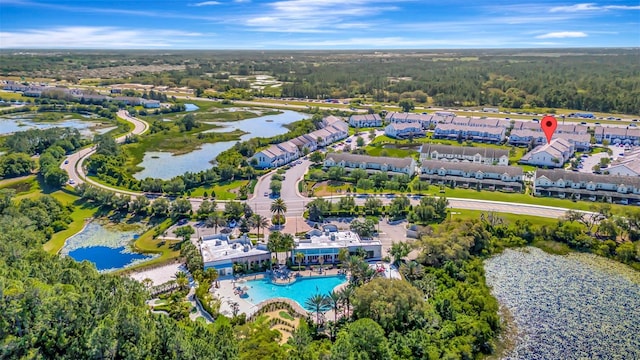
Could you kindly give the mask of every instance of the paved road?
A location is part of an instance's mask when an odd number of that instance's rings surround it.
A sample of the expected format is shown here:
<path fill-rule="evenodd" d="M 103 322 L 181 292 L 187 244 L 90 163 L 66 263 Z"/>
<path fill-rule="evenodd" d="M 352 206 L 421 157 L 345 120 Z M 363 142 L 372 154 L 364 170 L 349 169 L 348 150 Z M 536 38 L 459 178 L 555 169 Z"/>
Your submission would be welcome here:
<path fill-rule="evenodd" d="M 121 194 L 136 195 L 140 195 L 140 193 L 121 190 L 113 188 L 103 184 L 98 183 L 86 177 L 83 167 L 83 162 L 96 151 L 95 146 L 82 149 L 79 151 L 68 156 L 60 167 L 67 172 L 71 181 L 73 179 L 73 186 L 86 182 L 92 185 Z M 123 135 L 117 138 L 116 142 L 120 143 L 124 142 L 127 136 L 131 134 L 140 135 L 144 133 L 148 130 L 149 126 L 146 122 L 137 118 L 130 116 L 128 112 L 124 110 L 120 110 L 117 114 L 120 117 L 134 125 L 134 129 L 129 133 Z"/>
<path fill-rule="evenodd" d="M 286 203 L 287 207 L 292 206 L 295 208 L 295 203 L 305 200 L 300 193 L 299 195 L 297 184 L 302 178 L 311 164 L 311 161 L 304 159 L 299 159 L 300 164 L 295 164 L 284 173 L 285 178 L 282 183 L 282 188 L 280 196 Z M 255 188 L 253 197 L 247 201 L 254 211 L 259 214 L 270 218 L 271 214 L 269 209 L 271 204 L 275 198 L 264 194 L 270 195 L 270 189 L 269 187 L 272 175 L 276 172 L 271 172 L 261 178 Z M 298 205 L 299 209 L 292 213 L 302 215 L 302 205 Z M 289 209 L 287 213 L 289 214 Z"/>

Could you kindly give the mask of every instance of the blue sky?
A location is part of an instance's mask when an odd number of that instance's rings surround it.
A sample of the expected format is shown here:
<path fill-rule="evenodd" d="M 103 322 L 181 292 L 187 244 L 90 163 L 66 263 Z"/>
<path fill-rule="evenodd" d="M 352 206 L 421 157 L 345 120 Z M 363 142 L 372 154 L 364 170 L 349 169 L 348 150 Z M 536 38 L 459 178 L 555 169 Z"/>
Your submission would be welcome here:
<path fill-rule="evenodd" d="M 0 0 L 0 48 L 171 49 L 397 49 L 602 47 L 640 47 L 640 1 L 572 2 L 542 0 L 535 2 L 498 0 L 494 1 L 464 0 L 220 0 L 213 1 L 165 0 L 123 1 L 119 0 Z"/>

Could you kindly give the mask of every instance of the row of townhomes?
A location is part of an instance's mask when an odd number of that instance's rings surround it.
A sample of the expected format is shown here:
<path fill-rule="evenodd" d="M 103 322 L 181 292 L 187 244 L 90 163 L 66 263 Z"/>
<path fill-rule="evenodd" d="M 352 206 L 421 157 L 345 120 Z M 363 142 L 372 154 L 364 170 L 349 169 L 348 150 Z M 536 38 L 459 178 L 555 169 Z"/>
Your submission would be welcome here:
<path fill-rule="evenodd" d="M 17 92 L 21 92 L 24 96 L 33 97 L 52 97 L 56 94 L 63 94 L 79 101 L 95 103 L 95 102 L 110 101 L 122 102 L 127 105 L 136 106 L 141 105 L 147 108 L 160 108 L 160 101 L 147 99 L 136 97 L 113 97 L 101 95 L 100 94 L 88 93 L 80 89 L 76 89 L 43 85 L 26 85 L 16 82 L 6 82 L 3 86 L 3 90 Z"/>
<path fill-rule="evenodd" d="M 385 135 L 386 135 L 392 138 L 400 139 L 420 137 L 424 137 L 426 134 L 422 127 L 421 123 L 414 122 L 409 123 L 391 123 L 385 127 Z"/>
<path fill-rule="evenodd" d="M 416 173 L 416 162 L 412 157 L 404 158 L 373 156 L 345 153 L 330 153 L 326 155 L 324 163 L 325 168 L 337 166 L 344 168 L 348 171 L 356 169 L 362 169 L 371 172 L 383 171 L 391 173 L 406 174 L 412 176 Z"/>
<path fill-rule="evenodd" d="M 509 137 L 509 144 L 516 146 L 528 146 L 533 141 L 534 146 L 546 144 L 547 142 L 546 135 L 541 131 L 526 129 L 519 130 L 513 129 Z M 554 133 L 552 139 L 562 139 L 571 142 L 577 151 L 582 151 L 590 149 L 591 134 L 586 133 Z"/>
<path fill-rule="evenodd" d="M 428 114 L 406 113 L 395 112 L 391 112 L 386 115 L 385 119 L 388 123 L 393 124 L 414 123 L 418 123 L 425 130 L 437 125 L 439 123 L 443 123 L 447 121 L 447 119 L 455 117 L 455 114 L 451 113 L 444 113 Z"/>
<path fill-rule="evenodd" d="M 338 117 L 333 116 L 329 116 L 323 119 L 323 128 L 281 143 L 272 145 L 267 148 L 256 153 L 252 158 L 256 160 L 256 167 L 261 168 L 271 168 L 285 165 L 315 150 L 345 138 L 348 136 L 348 125 Z"/>
<path fill-rule="evenodd" d="M 458 139 L 475 141 L 475 142 L 498 143 L 502 142 L 505 138 L 506 128 L 502 127 L 484 127 L 469 125 L 445 124 L 438 124 L 435 129 L 433 134 L 433 138 L 440 139 L 447 139 L 456 140 Z"/>
<path fill-rule="evenodd" d="M 420 168 L 420 178 L 435 184 L 449 184 L 460 187 L 482 189 L 510 191 L 515 191 L 520 192 L 523 188 L 524 176 L 523 169 L 516 166 L 494 165 L 489 165 L 480 163 L 460 162 L 451 162 L 436 160 L 422 160 Z"/>
<path fill-rule="evenodd" d="M 540 169 L 536 171 L 534 186 L 534 194 L 542 196 L 553 196 L 563 198 L 570 198 L 597 201 L 602 201 L 615 202 L 625 204 L 636 204 L 640 203 L 640 177 L 629 176 L 603 175 L 567 171 L 558 169 L 550 170 L 544 170 Z"/>
<path fill-rule="evenodd" d="M 635 150 L 625 152 L 623 156 L 619 157 L 613 162 L 605 170 L 611 175 L 636 176 L 640 176 L 640 149 L 636 148 Z"/>
<path fill-rule="evenodd" d="M 640 145 L 640 129 L 635 127 L 622 128 L 608 127 L 596 127 L 595 129 L 594 136 L 597 142 L 600 143 L 604 140 L 608 141 L 612 144 L 617 144 Z"/>
<path fill-rule="evenodd" d="M 479 147 L 457 146 L 426 143 L 421 146 L 420 155 L 420 160 L 439 160 L 457 162 L 469 162 L 493 165 L 508 165 L 509 161 L 509 151 L 505 149 L 500 149 L 484 147 Z"/>
<path fill-rule="evenodd" d="M 382 246 L 380 240 L 360 238 L 356 233 L 349 231 L 340 231 L 333 225 L 325 225 L 320 229 L 314 229 L 306 233 L 304 237 L 294 239 L 295 247 L 291 253 L 293 263 L 297 263 L 296 254 L 301 252 L 304 256 L 302 264 L 318 264 L 321 256 L 325 265 L 338 262 L 338 255 L 341 249 L 346 248 L 351 255 L 357 253 L 359 249 L 363 249 L 368 259 L 380 259 L 382 255 Z M 204 268 L 215 268 L 221 276 L 233 275 L 234 264 L 241 264 L 250 269 L 260 268 L 268 263 L 274 256 L 267 248 L 266 243 L 259 243 L 255 245 L 245 236 L 232 240 L 227 234 L 217 234 L 204 237 L 201 246 Z"/>
<path fill-rule="evenodd" d="M 349 119 L 349 124 L 353 127 L 359 128 L 364 127 L 380 127 L 383 125 L 383 121 L 381 117 L 377 114 L 368 114 L 364 115 L 351 115 Z"/>
<path fill-rule="evenodd" d="M 536 147 L 522 157 L 519 161 L 520 163 L 525 164 L 542 167 L 557 168 L 561 167 L 572 157 L 575 152 L 575 147 L 572 143 L 564 139 L 553 139 L 550 143 Z"/>

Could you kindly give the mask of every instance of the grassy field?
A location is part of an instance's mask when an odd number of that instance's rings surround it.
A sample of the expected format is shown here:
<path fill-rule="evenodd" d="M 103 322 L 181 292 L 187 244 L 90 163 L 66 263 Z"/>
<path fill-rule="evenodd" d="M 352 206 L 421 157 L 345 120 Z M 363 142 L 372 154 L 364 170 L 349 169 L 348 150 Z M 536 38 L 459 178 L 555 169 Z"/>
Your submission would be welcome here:
<path fill-rule="evenodd" d="M 171 219 L 167 219 L 155 227 L 147 231 L 138 238 L 133 244 L 133 248 L 138 251 L 145 253 L 151 253 L 160 254 L 160 256 L 148 261 L 137 264 L 115 272 L 117 274 L 127 273 L 136 270 L 165 263 L 179 257 L 180 251 L 176 245 L 181 241 L 172 241 L 158 240 L 154 238 L 154 234 L 161 233 L 173 224 Z"/>
<path fill-rule="evenodd" d="M 531 216 L 527 216 L 524 219 L 522 215 L 500 212 L 495 213 L 500 217 L 504 219 L 508 223 L 513 223 L 517 220 L 528 220 L 531 224 L 540 226 L 547 225 L 552 225 L 557 223 L 557 219 L 549 218 L 545 217 Z M 457 219 L 477 219 L 485 212 L 478 210 L 456 209 L 455 208 L 450 210 L 450 218 L 454 220 Z"/>
<path fill-rule="evenodd" d="M 231 182 L 223 183 L 216 184 L 215 186 L 201 187 L 195 189 L 191 191 L 191 196 L 196 197 L 202 197 L 206 191 L 210 197 L 213 191 L 215 194 L 215 199 L 222 200 L 233 200 L 237 198 L 237 194 L 231 190 L 239 190 L 243 186 L 247 185 L 250 182 L 247 180 L 236 180 Z"/>
<path fill-rule="evenodd" d="M 98 209 L 94 207 L 89 206 L 81 201 L 76 197 L 74 201 L 72 197 L 61 194 L 57 196 L 54 192 L 54 196 L 64 203 L 71 204 L 74 206 L 73 211 L 70 216 L 72 220 L 67 229 L 53 234 L 50 240 L 43 245 L 44 250 L 52 254 L 57 254 L 62 248 L 68 238 L 81 231 L 88 219 L 93 218 Z M 64 201 L 65 198 L 68 201 Z"/>

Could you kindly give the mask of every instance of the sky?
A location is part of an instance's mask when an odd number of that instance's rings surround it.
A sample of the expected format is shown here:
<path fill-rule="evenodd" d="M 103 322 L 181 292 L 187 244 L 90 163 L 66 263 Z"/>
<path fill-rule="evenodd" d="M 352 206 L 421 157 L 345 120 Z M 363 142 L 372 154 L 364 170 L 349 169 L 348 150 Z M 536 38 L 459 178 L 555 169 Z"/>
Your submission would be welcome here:
<path fill-rule="evenodd" d="M 640 1 L 612 0 L 605 2 L 571 2 L 544 0 L 533 2 L 510 0 L 228 0 L 202 1 L 178 0 L 0 0 L 0 48 L 51 49 L 292 49 L 404 49 L 515 48 L 606 47 L 640 47 Z"/>

